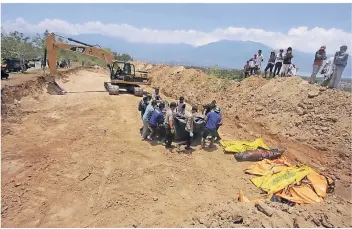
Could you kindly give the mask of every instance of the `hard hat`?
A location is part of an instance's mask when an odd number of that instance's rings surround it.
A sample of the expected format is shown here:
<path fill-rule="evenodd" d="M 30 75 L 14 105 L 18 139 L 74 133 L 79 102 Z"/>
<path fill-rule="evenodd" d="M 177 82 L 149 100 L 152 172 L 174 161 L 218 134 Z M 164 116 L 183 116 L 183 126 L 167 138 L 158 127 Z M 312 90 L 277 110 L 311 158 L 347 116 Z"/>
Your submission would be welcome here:
<path fill-rule="evenodd" d="M 214 111 L 217 113 L 221 113 L 219 112 L 221 111 L 219 107 L 216 107 Z"/>

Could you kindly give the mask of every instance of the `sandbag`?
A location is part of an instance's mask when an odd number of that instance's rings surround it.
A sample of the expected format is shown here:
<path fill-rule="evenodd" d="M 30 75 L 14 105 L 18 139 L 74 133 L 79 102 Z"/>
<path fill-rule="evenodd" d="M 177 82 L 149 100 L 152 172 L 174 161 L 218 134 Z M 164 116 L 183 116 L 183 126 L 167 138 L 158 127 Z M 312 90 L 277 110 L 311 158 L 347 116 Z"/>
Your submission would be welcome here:
<path fill-rule="evenodd" d="M 277 149 L 268 150 L 260 148 L 256 149 L 258 150 L 248 150 L 244 152 L 240 153 L 236 153 L 234 156 L 237 161 L 261 161 L 265 159 L 273 160 L 279 158 L 280 158 L 283 153 L 284 152 Z"/>
<path fill-rule="evenodd" d="M 259 148 L 269 150 L 269 148 L 264 142 L 262 138 L 259 138 L 254 141 L 250 142 L 251 141 L 220 141 L 220 143 L 223 147 L 225 151 L 225 152 L 240 153 L 244 152 L 248 150 L 255 150 Z"/>

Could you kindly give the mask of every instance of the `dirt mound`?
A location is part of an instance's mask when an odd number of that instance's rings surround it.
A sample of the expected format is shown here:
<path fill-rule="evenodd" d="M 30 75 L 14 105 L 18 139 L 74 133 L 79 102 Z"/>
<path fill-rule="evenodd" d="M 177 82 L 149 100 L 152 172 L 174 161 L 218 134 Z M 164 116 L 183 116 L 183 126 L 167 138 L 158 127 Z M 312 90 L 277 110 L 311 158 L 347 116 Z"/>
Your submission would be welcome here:
<path fill-rule="evenodd" d="M 48 74 L 44 74 L 36 76 L 29 80 L 24 80 L 19 84 L 14 85 L 10 86 L 5 85 L 1 90 L 1 111 L 2 119 L 16 112 L 16 107 L 19 103 L 22 98 L 27 96 L 31 96 L 38 99 L 38 95 L 46 91 L 48 83 L 54 81 L 54 79 L 60 81 L 65 81 L 69 78 L 71 74 L 76 74 L 84 68 L 79 67 L 62 71 L 58 71 L 55 75 Z M 56 89 L 51 87 L 50 87 L 50 89 Z"/>
<path fill-rule="evenodd" d="M 347 205 L 336 205 L 332 207 L 328 205 L 324 204 L 318 208 L 312 205 L 301 207 L 290 207 L 285 204 L 270 202 L 264 203 L 260 201 L 259 205 L 264 206 L 267 211 L 263 212 L 258 210 L 254 203 L 241 203 L 232 200 L 227 202 L 215 204 L 211 204 L 205 207 L 199 208 L 194 215 L 183 227 L 194 227 L 198 228 L 202 227 L 223 228 L 241 228 L 246 227 L 259 228 L 263 227 L 268 228 L 283 228 L 302 227 L 306 228 L 315 227 L 350 227 L 351 224 L 349 212 Z"/>
<path fill-rule="evenodd" d="M 226 122 L 232 123 L 249 132 L 251 136 L 261 136 L 268 141 L 272 141 L 285 147 L 289 152 L 289 157 L 294 160 L 305 163 L 339 180 L 340 194 L 350 200 L 351 196 L 351 185 L 350 178 L 352 171 L 350 166 L 351 150 L 351 117 L 352 113 L 351 102 L 352 97 L 350 93 L 337 90 L 328 90 L 316 85 L 311 85 L 299 77 L 292 77 L 267 80 L 259 77 L 251 77 L 239 82 L 221 79 L 207 75 L 199 70 L 163 65 L 156 65 L 149 71 L 153 86 L 158 86 L 164 94 L 175 99 L 183 95 L 188 103 L 199 106 L 215 99 L 223 112 Z"/>

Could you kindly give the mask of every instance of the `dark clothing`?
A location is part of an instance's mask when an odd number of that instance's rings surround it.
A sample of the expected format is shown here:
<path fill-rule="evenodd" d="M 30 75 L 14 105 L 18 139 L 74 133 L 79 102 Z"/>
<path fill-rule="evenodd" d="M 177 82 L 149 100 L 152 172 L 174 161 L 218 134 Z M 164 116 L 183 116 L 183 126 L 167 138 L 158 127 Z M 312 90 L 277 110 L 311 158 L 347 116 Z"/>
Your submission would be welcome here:
<path fill-rule="evenodd" d="M 268 69 L 270 69 L 270 73 L 272 73 L 272 72 L 274 65 L 273 63 L 268 63 L 264 71 L 267 72 Z"/>
<path fill-rule="evenodd" d="M 253 75 L 255 72 L 256 67 L 255 69 L 255 67 L 251 67 L 250 70 L 250 75 Z"/>
<path fill-rule="evenodd" d="M 186 148 L 189 148 L 191 146 L 192 142 L 192 138 L 189 134 L 186 141 Z"/>
<path fill-rule="evenodd" d="M 138 110 L 141 112 L 141 116 L 143 119 L 143 116 L 146 110 L 146 108 L 148 105 L 148 103 L 146 102 L 141 101 L 139 104 Z"/>
<path fill-rule="evenodd" d="M 322 65 L 324 60 L 327 59 L 325 50 L 320 50 L 315 53 L 315 57 L 313 65 L 317 65 L 320 66 Z"/>
<path fill-rule="evenodd" d="M 171 129 L 169 125 L 166 125 L 165 130 L 166 128 L 166 134 L 165 143 L 165 147 L 170 148 L 174 137 L 174 135 L 175 134 L 171 133 Z"/>
<path fill-rule="evenodd" d="M 291 61 L 293 57 L 292 53 L 286 53 L 286 55 L 284 57 L 283 64 L 291 64 Z"/>
<path fill-rule="evenodd" d="M 149 126 L 151 131 L 150 138 L 153 139 L 157 131 L 158 126 L 156 125 L 154 125 L 150 124 Z"/>
<path fill-rule="evenodd" d="M 282 62 L 277 62 L 275 65 L 274 72 L 274 76 L 276 75 L 280 75 L 279 74 L 281 70 L 282 64 Z"/>
<path fill-rule="evenodd" d="M 268 62 L 269 63 L 275 63 L 276 56 L 277 55 L 273 54 L 271 55 L 270 56 Z"/>
<path fill-rule="evenodd" d="M 211 110 L 215 108 L 215 105 L 210 103 L 211 104 L 207 104 L 203 106 L 205 110 L 205 115 L 207 115 Z"/>
<path fill-rule="evenodd" d="M 247 63 L 244 67 L 244 69 L 245 77 L 249 76 L 250 71 L 250 67 Z"/>
<path fill-rule="evenodd" d="M 218 123 L 219 125 L 221 121 L 221 117 L 218 113 L 211 111 L 213 112 L 209 112 L 207 115 L 206 128 L 210 129 L 214 129 L 216 130 Z"/>
<path fill-rule="evenodd" d="M 345 67 L 347 66 L 348 58 L 348 54 L 347 52 L 343 52 L 339 51 L 335 53 L 334 62 L 335 65 L 338 66 Z"/>
<path fill-rule="evenodd" d="M 216 128 L 212 129 L 206 128 L 205 129 L 203 133 L 203 139 L 206 139 L 209 135 L 214 138 L 215 137 L 217 137 L 218 133 L 217 135 L 217 130 Z"/>
<path fill-rule="evenodd" d="M 182 141 L 177 144 L 180 145 L 186 145 L 186 150 L 188 147 L 189 149 L 192 143 L 192 138 L 189 133 L 186 138 Z"/>

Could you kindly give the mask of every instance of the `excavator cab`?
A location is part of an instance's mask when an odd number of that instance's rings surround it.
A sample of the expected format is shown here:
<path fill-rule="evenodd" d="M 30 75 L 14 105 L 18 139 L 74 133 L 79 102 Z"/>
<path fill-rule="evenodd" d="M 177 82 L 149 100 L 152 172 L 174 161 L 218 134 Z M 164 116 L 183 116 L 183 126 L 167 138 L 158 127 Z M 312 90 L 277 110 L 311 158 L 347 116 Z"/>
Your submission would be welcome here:
<path fill-rule="evenodd" d="M 108 65 L 110 72 L 110 78 L 111 82 L 105 82 L 105 87 L 109 94 L 115 94 L 113 95 L 119 94 L 119 90 L 122 89 L 126 90 L 131 93 L 137 96 L 141 96 L 145 93 L 144 89 L 139 86 L 142 85 L 150 85 L 151 83 L 148 78 L 146 73 L 140 76 L 136 76 L 136 72 L 135 67 L 132 63 L 121 61 L 113 61 L 112 65 Z"/>
<path fill-rule="evenodd" d="M 117 61 L 113 62 L 111 71 L 110 76 L 111 80 L 117 80 L 132 81 L 132 80 L 135 76 L 135 68 L 133 64 L 121 61 Z"/>

